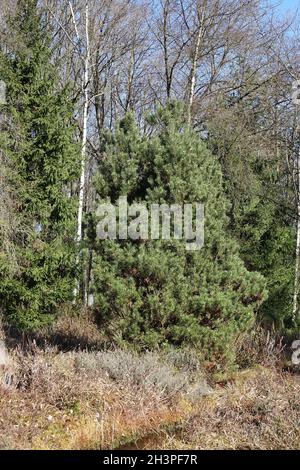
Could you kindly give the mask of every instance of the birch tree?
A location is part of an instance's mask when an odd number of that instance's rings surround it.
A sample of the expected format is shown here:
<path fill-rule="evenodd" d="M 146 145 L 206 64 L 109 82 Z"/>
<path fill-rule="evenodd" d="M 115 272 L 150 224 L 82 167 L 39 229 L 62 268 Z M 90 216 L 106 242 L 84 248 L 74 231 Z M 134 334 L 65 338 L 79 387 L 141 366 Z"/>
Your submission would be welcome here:
<path fill-rule="evenodd" d="M 82 116 L 81 158 L 78 194 L 77 227 L 75 241 L 78 247 L 78 255 L 76 261 L 77 268 L 79 269 L 82 256 L 81 245 L 83 237 L 83 222 L 84 204 L 86 181 L 87 140 L 88 134 L 88 130 L 90 95 L 90 60 L 91 56 L 90 51 L 90 16 L 89 1 L 85 0 L 84 6 L 80 14 L 76 12 L 72 1 L 70 0 L 68 4 L 72 21 L 73 31 L 60 20 L 60 11 L 54 13 L 52 2 L 46 2 L 46 8 L 55 20 L 60 29 L 67 38 L 67 42 L 72 46 L 74 55 L 78 57 L 79 61 L 76 66 L 79 70 L 73 70 L 73 76 L 76 78 L 81 71 L 81 95 L 82 99 L 78 99 L 82 104 L 83 109 Z M 80 281 L 77 277 L 75 281 L 74 293 L 74 301 L 78 297 L 80 289 Z M 85 289 L 83 297 L 84 304 L 87 305 L 87 293 Z M 78 17 L 81 24 L 81 28 L 79 28 L 78 21 Z M 64 4 L 59 7 L 64 7 Z"/>
<path fill-rule="evenodd" d="M 196 33 L 196 38 L 194 51 L 192 57 L 192 63 L 190 77 L 189 81 L 190 83 L 189 89 L 188 108 L 188 124 L 191 125 L 191 114 L 194 97 L 196 81 L 196 72 L 201 42 L 203 40 L 204 32 L 206 11 L 207 5 L 207 1 L 205 0 L 204 1 L 202 6 L 197 8 L 197 16 L 199 23 L 198 30 Z"/>
<path fill-rule="evenodd" d="M 295 260 L 295 270 L 294 287 L 293 304 L 292 319 L 295 324 L 298 310 L 299 281 L 300 273 L 300 208 L 300 145 L 298 144 L 298 149 L 296 157 L 296 170 L 295 174 L 296 180 L 296 195 L 297 217 L 296 229 L 297 231 L 296 241 Z M 300 90 L 300 80 L 295 80 L 294 85 L 293 102 L 296 108 L 297 133 L 297 137 L 299 137 L 300 131 L 300 126 L 299 119 L 300 117 L 299 112 L 300 98 L 299 94 Z"/>
<path fill-rule="evenodd" d="M 81 172 L 79 186 L 78 206 L 76 243 L 80 246 L 82 239 L 82 230 L 83 214 L 84 200 L 85 186 L 86 164 L 87 142 L 89 103 L 90 60 L 89 20 L 89 5 L 87 0 L 85 4 L 85 38 L 84 42 L 79 33 L 73 7 L 70 0 L 69 4 L 72 16 L 77 39 L 80 46 L 84 44 L 83 49 L 79 50 L 84 64 L 83 71 L 82 87 L 83 91 L 83 122 L 82 133 L 81 156 Z M 79 280 L 76 280 L 76 286 L 74 290 L 74 297 L 76 298 L 79 292 L 80 284 Z M 87 305 L 87 293 L 85 290 L 84 295 L 84 304 Z M 80 257 L 80 252 L 76 263 L 79 265 Z"/>
<path fill-rule="evenodd" d="M 292 83 L 292 91 L 290 94 L 289 101 L 294 109 L 290 109 L 290 117 L 286 119 L 284 133 L 286 137 L 284 142 L 288 151 L 287 160 L 286 176 L 291 178 L 294 195 L 295 214 L 294 221 L 294 225 L 296 229 L 295 263 L 292 308 L 292 323 L 294 327 L 298 324 L 300 319 L 299 308 L 299 292 L 300 270 L 300 111 L 300 90 L 299 50 L 300 41 L 299 38 L 299 31 L 293 30 L 293 37 L 289 37 L 289 41 L 282 50 L 277 51 L 272 48 L 272 50 L 283 69 L 285 74 L 287 83 Z"/>

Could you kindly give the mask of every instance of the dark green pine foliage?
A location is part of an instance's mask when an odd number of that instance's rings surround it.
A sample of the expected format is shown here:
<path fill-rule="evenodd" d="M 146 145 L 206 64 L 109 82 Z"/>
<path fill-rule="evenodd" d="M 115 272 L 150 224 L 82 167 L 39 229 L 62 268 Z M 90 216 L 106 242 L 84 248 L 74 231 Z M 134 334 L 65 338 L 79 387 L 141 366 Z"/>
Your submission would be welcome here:
<path fill-rule="evenodd" d="M 265 109 L 255 105 L 253 97 L 232 108 L 229 101 L 221 113 L 215 116 L 209 126 L 208 144 L 215 158 L 220 162 L 223 175 L 225 192 L 231 204 L 229 213 L 231 234 L 237 241 L 240 247 L 240 254 L 248 270 L 260 272 L 265 278 L 268 291 L 268 298 L 262 305 L 259 311 L 259 320 L 267 327 L 275 327 L 277 331 L 284 333 L 292 333 L 295 328 L 292 317 L 292 308 L 294 283 L 296 234 L 293 216 L 295 210 L 294 205 L 293 188 L 287 188 L 285 161 L 285 148 L 278 147 L 278 139 L 267 137 L 257 142 L 257 132 L 265 133 L 266 128 L 272 128 L 271 123 L 266 122 Z"/>
<path fill-rule="evenodd" d="M 36 0 L 19 0 L 17 14 L 10 22 L 10 34 L 15 38 L 15 45 L 11 50 L 0 57 L 0 76 L 7 84 L 7 103 L 1 137 L 1 147 L 13 169 L 10 178 L 10 183 L 18 193 L 18 215 L 22 231 L 15 233 L 15 247 L 19 268 L 13 276 L 6 276 L 3 267 L 0 288 L 1 308 L 13 323 L 23 329 L 34 329 L 50 321 L 58 306 L 71 298 L 74 284 L 75 250 L 74 242 L 76 218 L 76 200 L 70 195 L 71 184 L 78 178 L 80 153 L 74 142 L 74 129 L 72 125 L 73 105 L 70 99 L 67 87 L 60 89 L 55 67 L 51 62 L 51 55 L 48 36 L 45 30 L 43 19 L 39 14 Z"/>
<path fill-rule="evenodd" d="M 232 233 L 239 242 L 241 255 L 248 269 L 252 271 L 256 270 L 263 274 L 266 280 L 268 292 L 268 298 L 262 305 L 259 311 L 259 319 L 264 325 L 273 327 L 282 332 L 291 332 L 294 326 L 292 320 L 292 309 L 295 247 L 295 229 L 287 222 L 288 217 L 283 215 L 283 211 L 279 210 L 280 206 L 267 199 L 272 194 L 270 189 L 265 198 L 253 195 L 251 186 L 245 197 L 240 196 L 235 199 L 234 209 L 231 214 L 231 223 Z M 267 182 L 265 178 L 266 190 L 262 194 L 268 189 Z"/>
<path fill-rule="evenodd" d="M 187 251 L 183 240 L 131 241 L 95 241 L 97 255 L 94 264 L 96 304 L 99 314 L 106 323 L 106 329 L 114 341 L 149 348 L 170 344 L 197 346 L 207 357 L 226 362 L 234 359 L 235 341 L 239 334 L 253 325 L 256 310 L 265 297 L 264 279 L 260 274 L 247 272 L 238 252 L 238 247 L 226 231 L 228 204 L 223 192 L 220 167 L 199 137 L 183 124 L 181 107 L 171 103 L 166 109 L 162 109 L 149 119 L 151 137 L 141 137 L 131 114 L 121 121 L 114 134 L 107 134 L 97 184 L 99 201 L 108 200 L 115 204 L 119 196 L 128 196 L 128 203 L 136 202 L 178 204 L 200 202 L 205 203 L 205 247 L 198 251 Z"/>

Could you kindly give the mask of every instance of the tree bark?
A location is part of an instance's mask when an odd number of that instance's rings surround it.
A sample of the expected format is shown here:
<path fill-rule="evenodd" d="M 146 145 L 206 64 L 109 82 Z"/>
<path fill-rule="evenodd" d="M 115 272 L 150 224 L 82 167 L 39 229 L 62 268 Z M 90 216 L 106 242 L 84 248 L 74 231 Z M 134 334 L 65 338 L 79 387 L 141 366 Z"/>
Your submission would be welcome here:
<path fill-rule="evenodd" d="M 203 36 L 204 29 L 204 25 L 206 10 L 206 0 L 203 4 L 203 8 L 200 16 L 198 11 L 199 25 L 194 52 L 192 60 L 192 64 L 190 76 L 190 85 L 188 95 L 188 124 L 191 125 L 192 113 L 192 108 L 194 100 L 195 89 L 196 83 L 196 78 L 197 64 L 199 56 L 200 47 Z"/>
<path fill-rule="evenodd" d="M 163 14 L 163 37 L 164 59 L 165 68 L 166 86 L 166 90 L 167 98 L 169 101 L 171 94 L 172 79 L 169 68 L 168 45 L 168 26 L 169 8 L 170 4 L 169 0 L 166 0 L 164 5 Z"/>
<path fill-rule="evenodd" d="M 85 9 L 85 23 L 86 45 L 83 80 L 84 99 L 83 122 L 82 147 L 81 152 L 81 170 L 79 192 L 79 196 L 77 220 L 77 227 L 76 242 L 79 246 L 82 240 L 82 228 L 83 212 L 85 189 L 86 156 L 87 142 L 88 117 L 89 105 L 89 78 L 90 56 L 89 29 L 89 9 L 88 2 L 86 2 Z M 80 283 L 78 279 L 76 279 L 76 286 L 74 290 L 74 299 L 79 295 Z M 77 260 L 77 267 L 79 264 L 81 254 L 80 251 Z"/>
<path fill-rule="evenodd" d="M 294 289 L 293 302 L 293 313 L 292 318 L 295 323 L 297 315 L 298 307 L 299 281 L 299 275 L 300 261 L 299 257 L 300 253 L 300 148 L 298 152 L 297 163 L 297 220 L 297 237 L 296 242 L 295 265 Z"/>

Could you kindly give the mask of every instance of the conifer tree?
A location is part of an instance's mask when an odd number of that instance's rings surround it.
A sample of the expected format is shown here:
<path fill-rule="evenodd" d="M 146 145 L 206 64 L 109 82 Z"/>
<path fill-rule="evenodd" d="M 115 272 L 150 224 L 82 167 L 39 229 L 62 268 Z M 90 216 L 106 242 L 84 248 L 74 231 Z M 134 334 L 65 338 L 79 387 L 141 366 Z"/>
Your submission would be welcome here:
<path fill-rule="evenodd" d="M 223 106 L 223 111 L 214 116 L 208 126 L 208 144 L 215 158 L 220 162 L 223 175 L 225 192 L 232 206 L 229 213 L 231 234 L 239 243 L 241 256 L 248 270 L 260 272 L 265 277 L 268 291 L 268 299 L 262 305 L 259 311 L 259 320 L 269 327 L 275 327 L 279 331 L 292 333 L 295 328 L 292 317 L 295 268 L 294 264 L 296 239 L 296 232 L 293 220 L 294 207 L 293 190 L 286 174 L 286 150 L 279 142 L 278 136 L 274 138 L 276 134 L 276 123 L 268 124 L 263 96 L 259 98 L 255 96 L 232 106 L 237 97 L 228 97 Z M 270 139 L 267 134 L 263 139 L 258 140 L 258 132 L 265 135 L 267 127 L 274 128 Z"/>
<path fill-rule="evenodd" d="M 183 240 L 104 240 L 95 242 L 98 255 L 94 268 L 97 307 L 114 339 L 147 348 L 171 343 L 177 345 L 194 345 L 207 355 L 224 361 L 233 360 L 235 340 L 240 333 L 245 331 L 253 324 L 256 310 L 266 295 L 263 278 L 260 274 L 248 272 L 240 258 L 237 244 L 231 238 L 227 229 L 227 212 L 230 206 L 224 195 L 220 167 L 205 145 L 193 131 L 183 123 L 181 107 L 176 104 L 169 104 L 166 109 L 160 109 L 149 121 L 152 128 L 150 138 L 140 135 L 130 114 L 120 123 L 115 133 L 107 135 L 98 181 L 99 196 L 115 204 L 119 196 L 127 196 L 129 203 L 135 202 L 177 204 L 201 202 L 205 204 L 205 245 L 200 251 L 187 251 Z"/>
<path fill-rule="evenodd" d="M 76 217 L 76 202 L 71 195 L 71 184 L 78 178 L 79 162 L 79 153 L 74 141 L 74 130 L 72 125 L 73 105 L 68 92 L 68 87 L 60 89 L 56 70 L 51 61 L 50 42 L 43 19 L 38 10 L 37 0 L 19 0 L 16 15 L 10 22 L 10 33 L 15 37 L 14 46 L 0 57 L 0 75 L 7 85 L 7 102 L 1 138 L 1 146 L 14 170 L 10 176 L 11 184 L 18 193 L 18 211 L 22 226 L 27 225 L 26 233 L 15 233 L 17 255 L 19 259 L 19 271 L 14 277 L 5 277 L 0 286 L 0 299 L 2 308 L 12 321 L 22 328 L 32 329 L 49 322 L 60 304 L 71 298 L 74 285 L 74 261 L 75 249 L 74 244 Z"/>

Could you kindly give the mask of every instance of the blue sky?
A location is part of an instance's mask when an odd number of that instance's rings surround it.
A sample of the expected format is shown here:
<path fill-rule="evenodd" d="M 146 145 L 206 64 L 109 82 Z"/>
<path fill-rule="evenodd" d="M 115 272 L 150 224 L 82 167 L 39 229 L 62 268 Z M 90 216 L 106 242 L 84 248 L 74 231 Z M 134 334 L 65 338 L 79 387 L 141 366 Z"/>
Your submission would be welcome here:
<path fill-rule="evenodd" d="M 300 7 L 300 0 L 281 0 L 281 4 L 278 7 L 279 11 L 284 12 L 288 12 L 288 10 L 294 10 L 298 7 Z M 280 2 L 280 0 L 273 0 L 273 3 L 276 4 Z"/>

